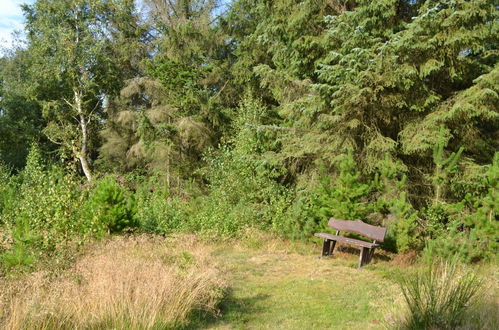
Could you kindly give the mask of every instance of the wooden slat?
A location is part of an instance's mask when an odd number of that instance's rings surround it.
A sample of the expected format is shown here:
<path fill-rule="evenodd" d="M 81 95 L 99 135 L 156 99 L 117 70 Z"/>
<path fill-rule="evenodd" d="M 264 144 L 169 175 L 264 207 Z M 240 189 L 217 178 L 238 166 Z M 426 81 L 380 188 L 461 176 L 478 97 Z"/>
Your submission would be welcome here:
<path fill-rule="evenodd" d="M 328 223 L 329 226 L 340 231 L 356 233 L 372 239 L 378 241 L 383 241 L 386 233 L 387 228 L 367 224 L 359 220 L 354 221 L 342 220 L 331 218 Z"/>
<path fill-rule="evenodd" d="M 364 241 L 345 237 L 331 234 L 327 233 L 315 233 L 314 236 L 323 238 L 328 239 L 334 241 L 338 241 L 363 247 L 369 248 L 378 247 L 379 245 L 377 244 Z"/>

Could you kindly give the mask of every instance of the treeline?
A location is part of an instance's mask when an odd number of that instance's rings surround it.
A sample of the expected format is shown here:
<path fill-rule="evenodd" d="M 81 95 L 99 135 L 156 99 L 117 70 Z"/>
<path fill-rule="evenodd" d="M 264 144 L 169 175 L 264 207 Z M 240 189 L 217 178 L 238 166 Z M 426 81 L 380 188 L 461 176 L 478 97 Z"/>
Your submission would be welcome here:
<path fill-rule="evenodd" d="M 402 252 L 419 249 L 427 257 L 456 255 L 470 262 L 495 257 L 498 243 L 499 116 L 498 13 L 495 1 L 309 0 L 239 0 L 219 3 L 214 0 L 146 0 L 140 10 L 132 0 L 37 0 L 33 5 L 24 5 L 26 41 L 18 41 L 0 60 L 0 154 L 2 161 L 0 196 L 0 224 L 4 229 L 4 260 L 16 260 L 16 255 L 29 256 L 30 242 L 50 252 L 63 242 L 79 242 L 86 237 L 133 228 L 164 234 L 177 230 L 199 231 L 219 236 L 235 235 L 247 227 L 257 227 L 295 238 L 305 238 L 326 226 L 328 217 L 358 219 L 390 227 L 386 249 Z"/>

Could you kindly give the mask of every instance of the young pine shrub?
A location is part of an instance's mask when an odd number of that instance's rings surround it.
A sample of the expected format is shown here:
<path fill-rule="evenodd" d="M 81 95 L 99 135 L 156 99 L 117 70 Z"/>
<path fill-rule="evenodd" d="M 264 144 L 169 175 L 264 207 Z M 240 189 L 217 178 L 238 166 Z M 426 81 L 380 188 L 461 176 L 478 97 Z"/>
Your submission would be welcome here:
<path fill-rule="evenodd" d="M 312 184 L 304 189 L 297 192 L 292 206 L 288 208 L 287 215 L 284 221 L 280 226 L 281 231 L 288 237 L 297 238 L 309 237 L 315 232 L 329 229 L 327 225 L 328 221 L 331 217 L 350 220 L 361 219 L 365 219 L 367 215 L 373 211 L 373 203 L 370 203 L 366 198 L 372 189 L 372 182 L 363 182 L 361 173 L 357 168 L 357 164 L 351 151 L 338 157 L 336 163 L 336 176 L 333 176 L 323 168 L 317 184 Z"/>
<path fill-rule="evenodd" d="M 30 228 L 28 220 L 24 218 L 18 218 L 15 226 L 10 234 L 11 245 L 8 250 L 0 254 L 0 266 L 5 270 L 10 270 L 15 268 L 22 269 L 30 269 L 36 261 L 37 257 L 33 250 L 35 243 L 40 240 L 40 235 L 38 235 Z M 0 251 L 1 253 L 1 246 Z"/>
<path fill-rule="evenodd" d="M 134 195 L 125 188 L 121 187 L 113 176 L 109 176 L 100 180 L 90 192 L 88 198 L 83 207 L 83 213 L 82 217 L 87 218 L 87 223 L 95 233 L 106 231 L 110 233 L 120 232 L 127 228 L 133 228 L 138 226 L 138 221 L 136 216 L 137 210 L 136 203 Z"/>
<path fill-rule="evenodd" d="M 407 308 L 407 315 L 398 327 L 402 329 L 453 329 L 466 325 L 469 320 L 473 319 L 470 307 L 477 302 L 482 282 L 473 272 L 462 270 L 459 264 L 455 261 L 441 261 L 432 264 L 425 269 L 402 279 L 400 284 Z"/>
<path fill-rule="evenodd" d="M 407 185 L 406 166 L 401 162 L 392 158 L 389 154 L 385 154 L 385 159 L 377 164 L 378 172 L 374 179 L 373 184 L 378 195 L 375 202 L 378 212 L 392 215 L 392 217 L 386 217 L 389 221 L 382 224 L 388 227 L 387 234 L 385 240 L 382 244 L 382 248 L 395 252 L 406 253 L 417 248 L 421 245 L 420 232 L 418 225 L 419 212 L 414 208 L 409 199 Z"/>

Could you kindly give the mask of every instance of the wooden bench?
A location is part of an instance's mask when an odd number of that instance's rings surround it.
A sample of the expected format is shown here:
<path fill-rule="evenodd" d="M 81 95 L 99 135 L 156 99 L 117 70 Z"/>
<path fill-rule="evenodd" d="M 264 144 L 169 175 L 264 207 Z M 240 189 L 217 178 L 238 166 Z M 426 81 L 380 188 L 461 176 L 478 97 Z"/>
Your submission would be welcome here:
<path fill-rule="evenodd" d="M 313 236 L 324 238 L 322 253 L 322 257 L 331 256 L 333 255 L 333 251 L 337 242 L 343 242 L 361 247 L 361 251 L 359 259 L 358 268 L 369 263 L 373 257 L 375 249 L 379 246 L 376 242 L 383 242 L 387 228 L 367 224 L 359 220 L 354 221 L 342 220 L 331 218 L 328 223 L 328 226 L 337 230 L 335 235 L 327 233 L 317 233 Z M 340 232 L 355 233 L 362 235 L 373 240 L 373 242 L 369 242 L 342 236 L 339 236 Z"/>

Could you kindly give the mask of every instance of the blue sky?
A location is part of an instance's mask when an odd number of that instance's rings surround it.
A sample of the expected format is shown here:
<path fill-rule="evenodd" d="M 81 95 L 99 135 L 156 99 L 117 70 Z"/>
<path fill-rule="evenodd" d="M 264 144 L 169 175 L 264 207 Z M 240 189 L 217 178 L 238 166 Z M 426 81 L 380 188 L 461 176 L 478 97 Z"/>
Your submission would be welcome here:
<path fill-rule="evenodd" d="M 13 39 L 11 34 L 16 30 L 23 30 L 23 17 L 20 5 L 24 3 L 28 3 L 30 4 L 34 2 L 34 0 L 0 0 L 0 47 L 10 46 Z"/>

